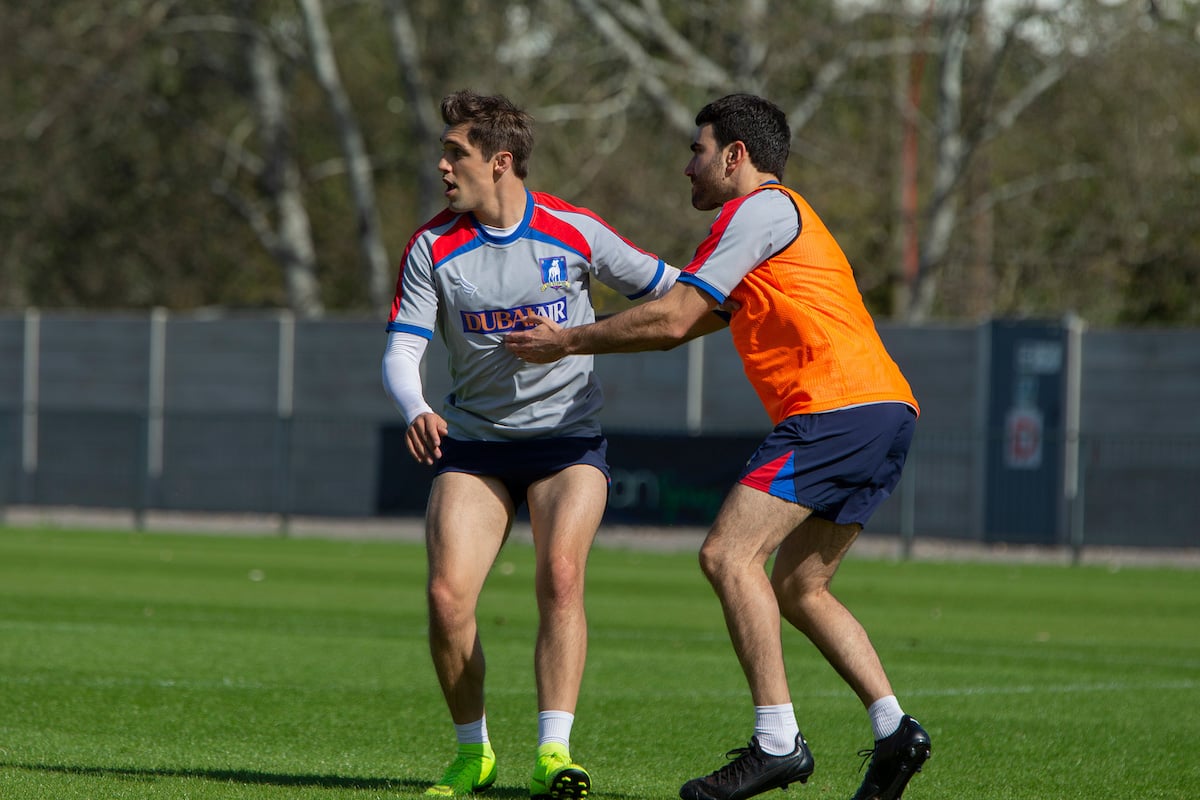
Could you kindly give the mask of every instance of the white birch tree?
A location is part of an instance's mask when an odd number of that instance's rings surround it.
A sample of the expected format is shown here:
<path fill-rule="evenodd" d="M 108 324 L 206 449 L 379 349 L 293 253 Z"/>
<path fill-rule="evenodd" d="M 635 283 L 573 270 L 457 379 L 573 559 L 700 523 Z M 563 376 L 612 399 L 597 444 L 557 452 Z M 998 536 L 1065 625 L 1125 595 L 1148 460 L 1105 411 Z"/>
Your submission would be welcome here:
<path fill-rule="evenodd" d="M 391 269 L 381 234 L 380 214 L 375 194 L 371 159 L 360 126 L 342 82 L 323 6 L 321 0 L 297 0 L 304 21 L 313 69 L 319 84 L 326 95 L 336 128 L 336 135 L 343 154 L 355 215 L 355 228 L 366 281 L 368 300 L 374 308 L 384 308 L 392 298 Z"/>

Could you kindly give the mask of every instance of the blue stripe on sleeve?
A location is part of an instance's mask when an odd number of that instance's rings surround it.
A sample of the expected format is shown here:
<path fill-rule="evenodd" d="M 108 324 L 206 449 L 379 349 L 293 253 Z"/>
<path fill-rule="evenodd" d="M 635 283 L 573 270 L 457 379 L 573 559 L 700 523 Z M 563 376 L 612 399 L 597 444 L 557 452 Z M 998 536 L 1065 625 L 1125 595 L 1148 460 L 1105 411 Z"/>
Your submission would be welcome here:
<path fill-rule="evenodd" d="M 676 281 L 696 286 L 717 300 L 718 304 L 723 304 L 727 299 L 725 294 L 710 284 L 690 273 L 682 271 Z"/>
<path fill-rule="evenodd" d="M 424 338 L 428 340 L 432 340 L 433 336 L 432 330 L 427 329 L 409 324 L 392 321 L 387 324 L 386 330 L 389 332 L 398 332 L 416 335 Z"/>
<path fill-rule="evenodd" d="M 659 258 L 656 272 L 653 278 L 645 288 L 638 292 L 632 295 L 626 297 L 631 300 L 636 300 L 644 296 L 654 290 L 658 285 L 662 279 L 665 272 L 665 262 Z"/>

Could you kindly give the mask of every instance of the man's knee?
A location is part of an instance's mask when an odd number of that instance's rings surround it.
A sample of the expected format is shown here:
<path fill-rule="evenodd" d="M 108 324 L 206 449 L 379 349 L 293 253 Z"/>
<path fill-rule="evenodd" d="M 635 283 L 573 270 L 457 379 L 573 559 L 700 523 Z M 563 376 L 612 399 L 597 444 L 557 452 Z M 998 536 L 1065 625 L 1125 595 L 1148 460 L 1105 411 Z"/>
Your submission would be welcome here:
<path fill-rule="evenodd" d="M 555 607 L 569 606 L 581 602 L 584 594 L 585 570 L 585 561 L 567 556 L 549 557 L 539 572 L 537 583 L 537 591 L 540 603 L 544 606 Z"/>
<path fill-rule="evenodd" d="M 711 543 L 711 539 L 707 539 L 701 546 L 698 553 L 698 561 L 702 572 L 710 582 L 714 582 L 715 576 L 719 573 L 720 559 L 715 548 Z"/>
<path fill-rule="evenodd" d="M 427 587 L 427 603 L 431 623 L 441 628 L 455 628 L 461 626 L 474 615 L 475 598 L 468 596 L 461 587 L 446 579 L 431 578 Z"/>
<path fill-rule="evenodd" d="M 782 578 L 772 575 L 771 584 L 782 615 L 793 625 L 803 630 L 807 625 L 807 621 L 814 616 L 822 601 L 828 594 L 828 582 L 819 580 L 807 581 L 793 575 Z"/>
<path fill-rule="evenodd" d="M 703 573 L 713 585 L 720 585 L 740 560 L 744 560 L 744 556 L 729 546 L 729 540 L 725 537 L 718 537 L 710 535 L 701 546 L 699 553 L 699 559 L 700 567 Z"/>

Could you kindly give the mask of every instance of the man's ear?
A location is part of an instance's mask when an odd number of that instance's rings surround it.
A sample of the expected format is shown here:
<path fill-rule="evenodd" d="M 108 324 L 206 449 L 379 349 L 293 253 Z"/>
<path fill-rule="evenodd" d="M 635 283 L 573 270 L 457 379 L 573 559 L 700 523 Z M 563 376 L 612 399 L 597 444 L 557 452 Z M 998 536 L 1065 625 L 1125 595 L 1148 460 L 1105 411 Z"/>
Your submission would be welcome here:
<path fill-rule="evenodd" d="M 730 144 L 726 149 L 724 156 L 724 163 L 726 174 L 729 174 L 748 158 L 748 152 L 745 145 L 742 141 L 738 140 Z"/>
<path fill-rule="evenodd" d="M 513 156 L 511 152 L 505 151 L 499 151 L 493 158 L 493 171 L 496 178 L 498 178 L 506 172 L 512 169 L 513 163 Z"/>

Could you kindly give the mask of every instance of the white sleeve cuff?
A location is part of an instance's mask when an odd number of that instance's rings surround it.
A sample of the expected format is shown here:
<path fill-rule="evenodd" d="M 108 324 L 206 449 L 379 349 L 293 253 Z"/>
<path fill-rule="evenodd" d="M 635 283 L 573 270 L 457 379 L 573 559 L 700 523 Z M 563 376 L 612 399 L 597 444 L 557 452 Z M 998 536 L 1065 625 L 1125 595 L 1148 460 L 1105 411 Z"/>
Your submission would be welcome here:
<path fill-rule="evenodd" d="M 660 298 L 668 292 L 674 285 L 680 273 L 679 269 L 671 265 L 664 262 L 664 274 L 652 291 L 650 295 L 651 300 Z"/>

